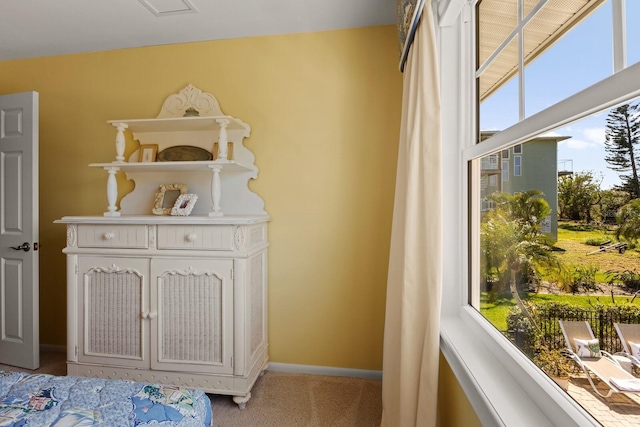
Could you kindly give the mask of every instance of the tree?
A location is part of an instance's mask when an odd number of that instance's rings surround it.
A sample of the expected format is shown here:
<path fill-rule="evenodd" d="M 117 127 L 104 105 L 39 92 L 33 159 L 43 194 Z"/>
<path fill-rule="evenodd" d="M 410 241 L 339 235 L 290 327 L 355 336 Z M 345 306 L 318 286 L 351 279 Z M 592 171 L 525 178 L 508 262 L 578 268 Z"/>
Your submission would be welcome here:
<path fill-rule="evenodd" d="M 630 241 L 637 241 L 640 236 L 640 199 L 634 199 L 619 209 L 616 219 L 619 226 L 616 235 L 617 239 L 621 236 Z"/>
<path fill-rule="evenodd" d="M 486 271 L 500 272 L 504 271 L 509 273 L 509 288 L 511 295 L 523 314 L 535 325 L 535 322 L 519 295 L 517 289 L 517 274 L 522 272 L 526 269 L 532 269 L 537 272 L 541 267 L 555 267 L 559 264 L 545 235 L 541 233 L 541 223 L 551 211 L 549 205 L 543 197 L 543 193 L 537 189 L 513 195 L 506 193 L 494 193 L 488 197 L 494 202 L 496 207 L 487 213 L 481 226 L 481 249 L 486 265 Z"/>
<path fill-rule="evenodd" d="M 580 172 L 570 175 L 563 176 L 559 179 L 558 186 L 558 194 L 559 216 L 562 218 L 578 221 L 583 220 L 588 223 L 592 220 L 591 211 L 592 207 L 596 205 L 600 202 L 600 182 L 595 182 L 592 172 Z"/>
<path fill-rule="evenodd" d="M 630 196 L 628 192 L 610 189 L 608 190 L 600 190 L 600 201 L 598 204 L 598 209 L 594 209 L 596 215 L 605 223 L 609 223 L 616 224 L 616 215 L 619 209 L 630 201 Z"/>
<path fill-rule="evenodd" d="M 605 157 L 606 162 L 610 164 L 609 168 L 619 173 L 622 184 L 616 188 L 630 193 L 634 199 L 640 197 L 640 182 L 638 176 L 638 166 L 636 160 L 638 156 L 637 147 L 640 140 L 640 121 L 639 108 L 638 104 L 625 104 L 610 111 L 607 118 L 607 124 L 605 134 L 605 149 L 609 155 Z"/>
<path fill-rule="evenodd" d="M 497 209 L 505 211 L 510 219 L 519 223 L 528 225 L 532 234 L 540 234 L 541 225 L 542 221 L 551 213 L 551 209 L 548 203 L 544 198 L 544 194 L 539 190 L 530 190 L 525 192 L 519 192 L 513 195 L 505 192 L 495 192 L 488 196 L 488 200 L 493 201 Z"/>

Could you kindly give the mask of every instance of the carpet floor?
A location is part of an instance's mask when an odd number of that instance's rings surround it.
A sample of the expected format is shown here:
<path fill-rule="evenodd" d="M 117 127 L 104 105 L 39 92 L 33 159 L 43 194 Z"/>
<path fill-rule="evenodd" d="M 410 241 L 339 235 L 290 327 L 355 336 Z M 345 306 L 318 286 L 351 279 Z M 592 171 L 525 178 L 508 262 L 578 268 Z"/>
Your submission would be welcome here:
<path fill-rule="evenodd" d="M 212 404 L 215 427 L 359 427 L 379 426 L 382 412 L 381 389 L 381 381 L 342 377 L 276 372 L 268 371 L 258 379 L 252 390 L 252 395 L 244 410 L 240 410 L 230 396 L 209 394 Z M 26 372 L 59 375 L 66 375 L 65 353 L 42 352 L 40 360 L 41 366 L 38 370 Z M 26 371 L 22 369 L 0 364 L 0 369 L 8 371 Z"/>

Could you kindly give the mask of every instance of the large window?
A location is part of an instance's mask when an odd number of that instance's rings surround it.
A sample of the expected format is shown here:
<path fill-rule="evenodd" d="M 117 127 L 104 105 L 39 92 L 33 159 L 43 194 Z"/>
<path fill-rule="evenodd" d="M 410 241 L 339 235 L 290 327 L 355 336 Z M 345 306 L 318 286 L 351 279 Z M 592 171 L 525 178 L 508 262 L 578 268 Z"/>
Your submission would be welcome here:
<path fill-rule="evenodd" d="M 640 44 L 632 37 L 640 23 L 640 1 L 480 0 L 473 11 L 475 30 L 469 32 L 475 50 L 475 122 L 463 155 L 464 168 L 469 174 L 468 186 L 463 182 L 462 188 L 469 193 L 469 304 L 476 309 L 509 341 L 540 366 L 545 353 L 565 345 L 557 320 L 566 314 L 560 313 L 548 318 L 533 317 L 532 313 L 540 314 L 543 300 L 565 303 L 574 295 L 608 295 L 607 263 L 596 257 L 586 258 L 585 241 L 592 239 L 596 252 L 609 236 L 615 240 L 615 228 L 610 213 L 640 195 L 633 187 L 640 188 L 635 168 L 634 149 L 614 151 L 616 126 L 640 125 L 636 99 L 640 94 Z M 583 391 L 589 394 L 589 384 L 575 381 L 567 393 L 605 426 L 623 422 L 605 412 L 612 407 L 600 402 L 596 408 L 589 400 L 580 400 Z M 567 193 L 578 189 L 590 192 L 580 202 L 572 202 Z M 613 338 L 600 344 L 612 353 L 621 349 Z M 573 170 L 558 166 L 558 158 L 570 159 Z M 539 322 L 556 326 L 553 331 L 540 332 Z M 621 260 L 621 272 L 634 266 Z M 499 170 L 492 166 L 499 155 L 501 159 Z M 580 237 L 579 230 L 590 230 L 589 236 Z M 622 286 L 616 293 L 625 294 Z M 568 297 L 554 299 L 555 294 Z M 582 305 L 576 297 L 574 305 Z"/>

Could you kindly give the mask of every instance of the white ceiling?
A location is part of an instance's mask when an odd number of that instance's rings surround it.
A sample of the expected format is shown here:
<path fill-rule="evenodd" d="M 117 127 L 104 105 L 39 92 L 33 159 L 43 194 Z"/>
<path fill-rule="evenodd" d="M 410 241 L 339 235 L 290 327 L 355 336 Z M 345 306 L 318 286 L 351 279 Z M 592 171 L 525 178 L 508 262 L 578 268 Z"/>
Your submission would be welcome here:
<path fill-rule="evenodd" d="M 395 23 L 396 1 L 392 0 L 190 0 L 199 12 L 158 17 L 137 0 L 0 0 L 0 61 L 16 59 L 187 42 L 328 30 L 389 24 Z"/>

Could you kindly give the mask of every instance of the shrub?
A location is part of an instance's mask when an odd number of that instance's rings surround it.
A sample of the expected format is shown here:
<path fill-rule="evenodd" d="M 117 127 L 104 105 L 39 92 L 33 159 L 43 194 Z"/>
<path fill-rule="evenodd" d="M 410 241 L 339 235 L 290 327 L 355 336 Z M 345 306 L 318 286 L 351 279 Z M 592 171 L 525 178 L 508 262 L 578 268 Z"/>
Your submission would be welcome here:
<path fill-rule="evenodd" d="M 590 264 L 586 265 L 580 265 L 574 266 L 574 276 L 576 283 L 586 291 L 590 291 L 597 290 L 596 279 L 596 275 L 600 269 L 595 265 Z"/>
<path fill-rule="evenodd" d="M 533 361 L 538 367 L 550 376 L 561 378 L 568 377 L 573 366 L 568 358 L 564 356 L 561 350 L 556 349 L 552 349 L 542 344 L 538 350 L 537 354 L 534 356 Z"/>
<path fill-rule="evenodd" d="M 628 270 L 628 269 L 621 272 L 612 271 L 612 270 L 606 272 L 608 279 L 608 283 L 612 284 L 617 283 L 621 283 L 627 290 L 634 291 L 640 290 L 640 274 L 634 270 Z"/>
<path fill-rule="evenodd" d="M 591 246 L 601 246 L 611 241 L 609 240 L 611 239 L 599 238 L 601 239 L 594 238 L 590 238 L 585 241 L 585 244 Z"/>
<path fill-rule="evenodd" d="M 558 228 L 564 229 L 572 231 L 591 231 L 598 228 L 588 224 L 566 223 L 558 223 Z"/>
<path fill-rule="evenodd" d="M 562 267 L 559 272 L 555 275 L 554 280 L 560 288 L 566 292 L 575 293 L 582 289 L 586 291 L 592 291 L 598 289 L 596 282 L 596 275 L 600 269 L 595 265 L 589 264 L 587 265 L 570 265 Z"/>
<path fill-rule="evenodd" d="M 507 329 L 513 333 L 516 346 L 531 358 L 535 357 L 535 352 L 539 345 L 539 335 L 535 328 L 527 317 L 523 315 L 519 307 L 515 306 L 510 309 L 507 318 Z M 535 305 L 526 301 L 523 302 L 531 314 L 535 319 L 536 313 Z"/>

